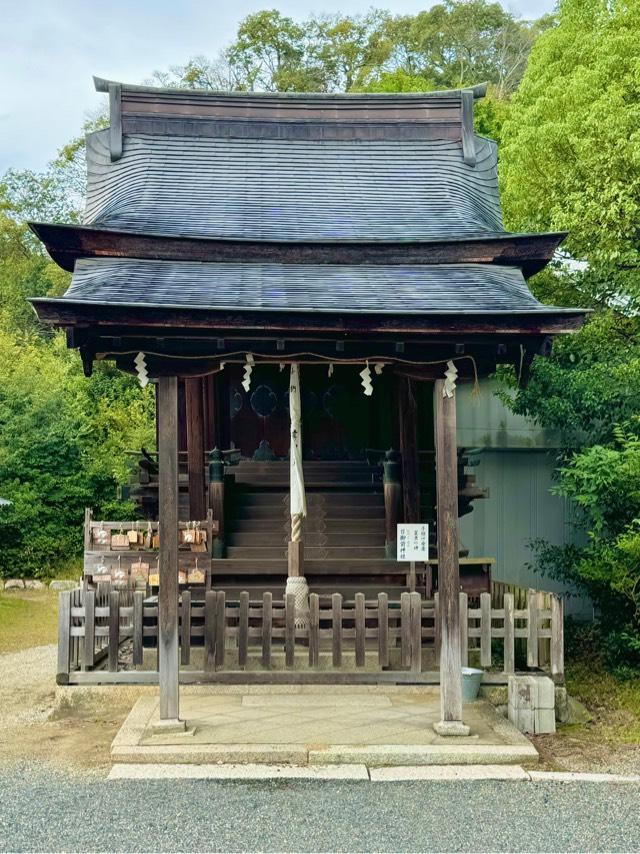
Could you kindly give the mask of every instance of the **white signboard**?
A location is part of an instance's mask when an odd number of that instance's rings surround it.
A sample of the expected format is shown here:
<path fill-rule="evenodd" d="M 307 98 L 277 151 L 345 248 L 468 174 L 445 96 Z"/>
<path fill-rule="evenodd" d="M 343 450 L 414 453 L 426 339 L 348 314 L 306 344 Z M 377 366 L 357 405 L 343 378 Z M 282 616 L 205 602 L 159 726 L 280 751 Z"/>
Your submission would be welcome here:
<path fill-rule="evenodd" d="M 397 560 L 413 562 L 417 561 L 422 562 L 428 560 L 428 551 L 429 541 L 428 524 L 419 523 L 417 524 L 406 524 L 402 523 L 397 525 Z"/>

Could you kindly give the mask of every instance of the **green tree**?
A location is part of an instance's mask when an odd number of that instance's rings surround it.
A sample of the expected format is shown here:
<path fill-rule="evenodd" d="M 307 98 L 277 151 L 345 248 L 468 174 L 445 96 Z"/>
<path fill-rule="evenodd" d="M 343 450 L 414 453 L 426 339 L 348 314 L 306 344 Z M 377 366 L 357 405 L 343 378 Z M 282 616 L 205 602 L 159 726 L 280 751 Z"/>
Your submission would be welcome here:
<path fill-rule="evenodd" d="M 542 571 L 573 582 L 589 593 L 600 610 L 605 654 L 610 666 L 640 666 L 640 341 L 638 252 L 640 74 L 636 48 L 640 31 L 640 8 L 637 3 L 618 0 L 560 0 L 557 25 L 542 34 L 534 46 L 526 72 L 502 128 L 501 175 L 506 223 L 521 230 L 569 229 L 564 263 L 557 263 L 531 281 L 535 294 L 549 304 L 588 306 L 595 311 L 578 334 L 556 339 L 550 358 L 535 358 L 527 386 L 518 390 L 512 408 L 561 433 L 565 448 L 558 469 L 558 490 L 581 510 L 581 526 L 589 540 L 586 548 L 556 548 L 544 543 L 536 543 L 536 566 Z"/>
<path fill-rule="evenodd" d="M 637 45 L 640 38 L 640 5 L 634 0 L 561 0 L 558 26 L 545 31 L 534 45 L 526 75 L 513 100 L 509 120 L 504 124 L 501 170 L 505 214 L 510 227 L 527 230 L 569 229 L 566 249 L 573 257 L 587 262 L 596 303 L 614 296 L 624 304 L 636 302 L 640 296 L 638 221 L 640 217 L 640 68 Z"/>
<path fill-rule="evenodd" d="M 92 506 L 105 517 L 132 516 L 133 506 L 116 501 L 116 485 L 127 478 L 130 450 L 154 442 L 154 406 L 152 389 L 141 390 L 134 379 L 105 364 L 98 364 L 92 379 L 84 378 L 77 354 L 67 350 L 63 333 L 41 329 L 26 298 L 62 294 L 71 278 L 48 258 L 23 219 L 68 219 L 77 214 L 76 201 L 82 191 L 83 142 L 76 140 L 64 149 L 43 174 L 13 171 L 0 182 L 0 364 L 4 365 L 0 375 L 0 496 L 12 503 L 0 508 L 0 574 L 46 575 L 81 551 L 83 507 Z"/>
<path fill-rule="evenodd" d="M 314 79 L 314 70 L 308 61 L 308 33 L 304 26 L 273 9 L 259 12 L 248 16 L 240 23 L 236 38 L 226 53 L 228 61 L 241 88 L 249 90 L 282 91 L 298 91 L 318 88 L 319 80 Z"/>
<path fill-rule="evenodd" d="M 454 88 L 486 81 L 493 84 L 496 95 L 500 100 L 508 97 L 516 88 L 524 72 L 532 45 L 540 32 L 551 24 L 551 18 L 547 17 L 532 22 L 518 20 L 498 3 L 489 3 L 484 0 L 446 0 L 415 16 L 398 16 L 387 23 L 388 38 L 393 47 L 387 66 L 382 69 L 382 74 L 401 69 L 409 75 L 416 75 L 431 82 L 430 88 Z"/>

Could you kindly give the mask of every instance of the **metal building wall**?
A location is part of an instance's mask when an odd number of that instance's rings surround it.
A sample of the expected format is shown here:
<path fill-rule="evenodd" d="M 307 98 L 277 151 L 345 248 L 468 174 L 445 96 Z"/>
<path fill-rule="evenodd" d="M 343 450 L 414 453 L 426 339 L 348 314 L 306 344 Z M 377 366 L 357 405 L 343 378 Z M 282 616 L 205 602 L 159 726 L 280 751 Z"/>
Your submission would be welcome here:
<path fill-rule="evenodd" d="M 572 507 L 566 500 L 551 493 L 557 452 L 555 437 L 550 436 L 525 419 L 512 415 L 493 394 L 494 387 L 488 383 L 483 385 L 480 399 L 473 398 L 466 387 L 458 399 L 459 444 L 466 448 L 474 447 L 482 449 L 475 471 L 478 486 L 489 489 L 489 498 L 474 502 L 473 512 L 462 518 L 460 525 L 461 541 L 473 556 L 488 556 L 497 559 L 492 575 L 496 580 L 546 590 L 567 592 L 566 586 L 535 572 L 528 564 L 533 560 L 529 543 L 538 537 L 555 544 L 579 542 L 583 535 L 575 527 Z M 570 597 L 566 603 L 568 612 L 585 617 L 593 615 L 590 603 L 583 597 Z"/>

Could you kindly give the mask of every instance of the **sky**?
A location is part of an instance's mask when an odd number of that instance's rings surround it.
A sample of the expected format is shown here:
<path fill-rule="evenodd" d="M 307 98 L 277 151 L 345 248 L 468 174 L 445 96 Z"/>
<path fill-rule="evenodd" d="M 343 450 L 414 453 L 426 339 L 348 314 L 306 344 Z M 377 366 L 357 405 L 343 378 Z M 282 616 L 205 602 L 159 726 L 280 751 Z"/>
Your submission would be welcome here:
<path fill-rule="evenodd" d="M 233 38 L 239 22 L 248 14 L 271 7 L 298 19 L 320 12 L 362 13 L 372 6 L 387 9 L 394 14 L 414 14 L 434 4 L 432 0 L 277 0 L 221 2 L 214 0 L 95 0 L 0 0 L 0 176 L 8 167 L 42 170 L 60 147 L 78 134 L 86 117 L 102 108 L 106 95 L 95 93 L 91 75 L 132 83 L 141 83 L 154 71 L 185 62 L 194 55 L 216 56 Z M 555 0 L 508 0 L 503 5 L 523 17 L 536 17 L 552 10 Z"/>

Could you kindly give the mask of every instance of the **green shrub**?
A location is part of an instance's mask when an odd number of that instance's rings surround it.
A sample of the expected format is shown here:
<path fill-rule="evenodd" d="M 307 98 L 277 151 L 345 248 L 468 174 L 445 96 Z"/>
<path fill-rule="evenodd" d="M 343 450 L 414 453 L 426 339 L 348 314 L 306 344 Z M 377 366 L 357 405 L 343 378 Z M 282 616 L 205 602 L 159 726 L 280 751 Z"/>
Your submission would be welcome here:
<path fill-rule="evenodd" d="M 104 518 L 130 518 L 135 510 L 130 502 L 116 502 L 116 485 L 127 476 L 127 450 L 153 441 L 153 390 L 141 391 L 133 379 L 101 365 L 91 379 L 84 378 L 77 354 L 68 351 L 61 333 L 47 340 L 33 333 L 21 336 L 0 330 L 0 364 L 4 365 L 0 378 L 0 495 L 12 503 L 0 509 L 0 575 L 46 575 L 81 551 L 84 508 L 91 505 Z"/>

